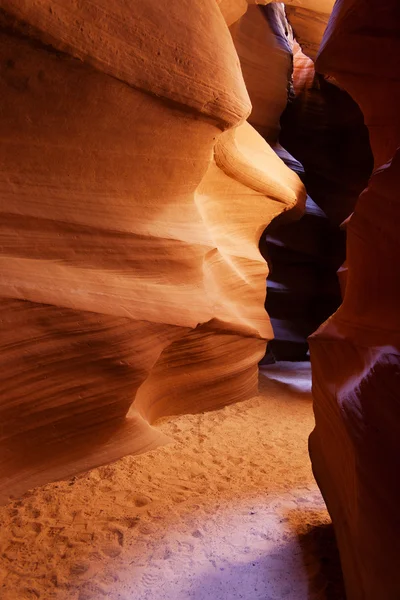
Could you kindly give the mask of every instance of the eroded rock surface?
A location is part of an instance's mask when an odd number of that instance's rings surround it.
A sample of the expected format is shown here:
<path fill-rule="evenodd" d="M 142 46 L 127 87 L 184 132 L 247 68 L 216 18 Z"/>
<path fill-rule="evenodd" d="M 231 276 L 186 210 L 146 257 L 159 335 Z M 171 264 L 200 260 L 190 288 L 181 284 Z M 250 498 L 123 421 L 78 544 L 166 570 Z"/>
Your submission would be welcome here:
<path fill-rule="evenodd" d="M 285 15 L 289 8 L 281 3 L 270 3 L 265 6 L 249 6 L 246 13 L 231 28 L 232 34 L 253 108 L 248 119 L 290 168 L 300 175 L 309 193 L 304 218 L 289 222 L 285 214 L 277 218 L 267 229 L 260 242 L 261 251 L 272 267 L 268 280 L 266 307 L 272 321 L 274 338 L 267 346 L 277 360 L 307 360 L 307 337 L 338 308 L 341 300 L 337 271 L 345 259 L 345 236 L 339 225 L 353 210 L 358 196 L 367 183 L 372 167 L 372 160 L 367 131 L 359 107 L 345 91 L 315 72 L 314 63 L 303 51 L 293 36 L 293 30 Z M 310 21 L 315 4 L 306 3 Z M 327 2 L 324 6 L 327 21 L 330 8 Z M 273 359 L 269 351 L 266 360 Z M 318 45 L 323 31 L 318 36 Z"/>
<path fill-rule="evenodd" d="M 397 265 L 400 247 L 397 226 L 400 216 L 399 194 L 400 176 L 400 122 L 398 110 L 400 98 L 400 21 L 399 4 L 394 0 L 363 2 L 359 0 L 340 0 L 336 3 L 317 63 L 317 69 L 334 77 L 360 105 L 368 127 L 376 167 L 367 187 L 360 197 L 347 226 L 347 273 L 343 305 L 310 339 L 313 374 L 313 386 L 316 427 L 310 438 L 310 451 L 315 475 L 323 493 L 334 523 L 340 551 L 349 600 L 397 600 L 400 596 L 400 582 L 398 572 L 400 552 L 400 522 L 398 509 L 400 460 L 398 445 L 399 428 L 400 332 L 399 312 L 400 286 Z"/>
<path fill-rule="evenodd" d="M 290 33 L 285 28 L 286 19 L 283 5 L 274 4 L 263 7 L 253 5 L 249 6 L 245 14 L 229 28 L 238 54 L 245 84 L 251 100 L 252 109 L 248 119 L 251 124 L 267 141 L 271 145 L 275 145 L 278 140 L 280 129 L 280 117 L 286 107 L 288 96 L 288 89 L 292 73 L 292 53 L 289 41 L 286 36 Z"/>
<path fill-rule="evenodd" d="M 341 304 L 341 296 L 337 272 L 345 257 L 345 235 L 339 224 L 353 211 L 358 196 L 367 183 L 373 164 L 368 135 L 360 109 L 348 94 L 316 72 L 312 61 L 302 51 L 295 39 L 293 45 L 293 84 L 287 108 L 282 116 L 280 142 L 299 161 L 297 169 L 309 194 L 304 217 L 295 223 L 278 225 L 280 218 L 267 230 L 266 249 L 273 267 L 268 280 L 266 306 L 272 320 L 275 336 L 268 346 L 278 360 L 307 360 L 307 339 Z M 286 164 L 297 170 L 292 158 Z"/>
<path fill-rule="evenodd" d="M 284 165 L 258 133 L 245 120 L 251 108 L 230 33 L 215 0 L 162 2 L 106 1 L 71 6 L 52 0 L 18 1 L 0 0 L 1 134 L 0 216 L 1 237 L 0 318 L 1 456 L 0 467 L 2 496 L 109 461 L 124 454 L 145 451 L 167 440 L 148 424 L 164 414 L 199 411 L 249 397 L 257 391 L 257 365 L 273 332 L 263 309 L 267 268 L 257 246 L 264 227 L 281 212 L 305 203 L 305 191 L 298 177 Z"/>

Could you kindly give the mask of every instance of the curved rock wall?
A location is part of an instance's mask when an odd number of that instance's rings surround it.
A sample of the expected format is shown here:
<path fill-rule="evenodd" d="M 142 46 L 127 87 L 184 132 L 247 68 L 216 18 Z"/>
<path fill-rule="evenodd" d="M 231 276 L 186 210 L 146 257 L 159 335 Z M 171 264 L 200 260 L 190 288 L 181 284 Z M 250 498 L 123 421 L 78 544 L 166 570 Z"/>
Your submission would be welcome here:
<path fill-rule="evenodd" d="M 286 8 L 286 13 L 294 32 L 295 38 L 301 46 L 304 53 L 313 60 L 316 58 L 321 40 L 325 31 L 334 2 L 331 0 L 324 2 L 295 2 L 297 1 L 288 2 Z"/>
<path fill-rule="evenodd" d="M 308 192 L 319 207 L 323 210 L 336 233 L 340 224 L 353 212 L 358 196 L 365 187 L 373 167 L 373 162 L 368 133 L 361 110 L 354 100 L 344 89 L 339 87 L 317 72 L 312 62 L 295 41 L 293 49 L 294 72 L 293 77 L 294 93 L 289 102 L 281 121 L 282 129 L 280 139 L 285 148 L 302 163 L 305 171 L 304 181 Z"/>
<path fill-rule="evenodd" d="M 397 600 L 400 596 L 398 569 L 400 550 L 400 521 L 398 508 L 400 460 L 398 448 L 399 423 L 400 339 L 400 282 L 396 266 L 400 248 L 397 227 L 400 211 L 398 190 L 400 185 L 400 121 L 398 109 L 400 98 L 400 7 L 396 0 L 363 2 L 359 0 L 337 0 L 317 63 L 317 69 L 334 77 L 360 105 L 368 127 L 376 167 L 367 187 L 360 197 L 347 226 L 347 279 L 342 307 L 310 338 L 316 427 L 310 438 L 310 451 L 315 475 L 323 493 L 333 520 L 339 545 L 349 600 Z"/>
<path fill-rule="evenodd" d="M 251 108 L 229 31 L 215 0 L 146 2 L 117 0 L 69 5 L 55 0 L 0 0 L 1 114 L 0 243 L 0 352 L 1 424 L 0 494 L 4 496 L 106 462 L 129 452 L 142 452 L 166 441 L 147 423 L 162 415 L 185 411 L 195 412 L 248 397 L 257 391 L 257 365 L 273 332 L 263 309 L 267 266 L 257 247 L 263 228 L 280 213 L 305 202 L 305 191 L 298 177 L 286 167 L 256 131 L 245 120 Z"/>
<path fill-rule="evenodd" d="M 319 253 L 318 241 L 324 228 L 311 230 L 318 212 L 323 214 L 308 197 L 304 217 L 299 221 L 289 223 L 285 215 L 278 217 L 262 236 L 260 242 L 260 250 L 272 269 L 269 276 L 266 306 L 271 318 L 275 338 L 268 345 L 268 352 L 263 362 L 271 360 L 271 350 L 277 358 L 299 360 L 306 358 L 308 347 L 306 338 L 324 319 L 313 315 L 310 299 L 316 295 L 317 277 L 315 268 L 307 263 L 311 247 L 317 257 Z M 240 60 L 244 78 L 253 106 L 249 121 L 272 146 L 277 155 L 295 172 L 303 178 L 304 172 L 303 166 L 279 145 L 280 119 L 286 107 L 292 86 L 293 56 L 293 38 L 291 28 L 287 20 L 283 4 L 272 3 L 264 7 L 250 6 L 247 11 L 231 29 L 232 35 Z"/>
<path fill-rule="evenodd" d="M 241 70 L 252 105 L 252 110 L 248 119 L 251 124 L 264 138 L 271 145 L 276 144 L 280 133 L 280 118 L 287 104 L 288 90 L 292 72 L 292 57 L 291 48 L 286 38 L 285 31 L 285 25 L 286 21 L 283 4 L 266 6 L 263 10 L 260 6 L 249 6 L 245 14 L 235 23 L 230 28 L 233 41 L 240 60 Z"/>
<path fill-rule="evenodd" d="M 337 309 L 341 302 L 341 293 L 336 272 L 345 259 L 345 235 L 339 225 L 353 211 L 358 195 L 365 186 L 373 165 L 368 136 L 360 109 L 347 93 L 315 73 L 314 64 L 302 51 L 295 40 L 293 46 L 293 92 L 281 120 L 281 131 L 280 140 L 287 150 L 300 161 L 302 169 L 301 177 L 309 194 L 304 217 L 295 223 L 267 229 L 266 247 L 273 267 L 268 280 L 266 307 L 270 315 L 275 337 L 268 346 L 275 358 L 285 360 L 307 360 L 307 337 Z"/>
<path fill-rule="evenodd" d="M 307 337 L 329 316 L 337 309 L 341 301 L 339 282 L 336 272 L 345 258 L 345 236 L 339 226 L 352 211 L 359 193 L 365 186 L 372 168 L 372 160 L 367 130 L 360 109 L 347 93 L 315 73 L 314 64 L 303 52 L 293 35 L 291 24 L 287 20 L 283 4 L 271 3 L 263 7 L 250 6 L 247 11 L 230 29 L 238 52 L 245 81 L 253 106 L 249 120 L 271 145 L 284 162 L 302 178 L 309 194 L 304 217 L 298 221 L 288 223 L 284 215 L 269 226 L 260 243 L 261 252 L 273 267 L 268 279 L 266 306 L 272 322 L 275 337 L 269 344 L 266 360 L 308 360 Z M 307 11 L 309 28 L 320 41 L 323 31 L 313 29 L 316 22 L 313 17 L 316 5 L 310 2 L 302 8 Z M 327 2 L 324 6 L 327 21 L 331 6 Z"/>

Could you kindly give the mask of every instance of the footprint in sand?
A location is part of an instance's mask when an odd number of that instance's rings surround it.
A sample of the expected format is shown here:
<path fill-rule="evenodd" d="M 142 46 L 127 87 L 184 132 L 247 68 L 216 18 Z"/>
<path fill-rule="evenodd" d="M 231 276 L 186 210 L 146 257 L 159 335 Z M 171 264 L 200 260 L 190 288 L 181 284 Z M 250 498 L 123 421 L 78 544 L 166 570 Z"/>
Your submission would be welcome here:
<path fill-rule="evenodd" d="M 142 508 L 146 506 L 152 502 L 151 498 L 148 497 L 143 495 L 138 495 L 134 497 L 133 500 L 134 505 L 138 508 Z"/>
<path fill-rule="evenodd" d="M 193 550 L 194 550 L 194 546 L 192 543 L 186 542 L 178 542 L 178 550 L 180 553 L 187 554 L 192 554 Z"/>
<path fill-rule="evenodd" d="M 140 517 L 138 516 L 126 516 L 119 520 L 121 524 L 122 527 L 126 528 L 131 529 L 137 526 L 140 522 Z"/>
<path fill-rule="evenodd" d="M 32 522 L 28 523 L 29 528 L 37 535 L 39 535 L 41 532 L 43 528 L 42 524 L 34 521 L 35 522 Z"/>
<path fill-rule="evenodd" d="M 25 588 L 22 592 L 21 600 L 36 600 L 42 597 L 39 591 L 34 588 Z"/>
<path fill-rule="evenodd" d="M 244 461 L 244 459 L 240 457 L 230 456 L 228 456 L 228 461 L 237 466 L 243 463 Z"/>
<path fill-rule="evenodd" d="M 106 556 L 110 557 L 111 558 L 115 558 L 121 554 L 121 546 L 109 545 L 101 549 L 102 553 Z"/>
<path fill-rule="evenodd" d="M 86 574 L 89 569 L 89 564 L 85 562 L 78 562 L 70 566 L 70 575 L 73 577 L 80 577 Z"/>
<path fill-rule="evenodd" d="M 18 516 L 18 512 L 19 512 L 17 508 L 16 507 L 12 507 L 8 509 L 8 514 L 10 518 L 13 518 Z"/>
<path fill-rule="evenodd" d="M 160 579 L 160 576 L 150 572 L 147 572 L 143 574 L 142 578 L 142 582 L 145 587 L 152 587 L 158 583 Z"/>
<path fill-rule="evenodd" d="M 26 512 L 28 515 L 29 516 L 35 519 L 38 519 L 41 515 L 41 510 L 38 508 L 32 505 L 28 505 L 26 508 Z"/>
<path fill-rule="evenodd" d="M 124 533 L 121 529 L 113 527 L 114 528 L 110 528 L 110 532 L 114 535 L 118 544 L 118 545 L 122 547 L 124 544 Z"/>

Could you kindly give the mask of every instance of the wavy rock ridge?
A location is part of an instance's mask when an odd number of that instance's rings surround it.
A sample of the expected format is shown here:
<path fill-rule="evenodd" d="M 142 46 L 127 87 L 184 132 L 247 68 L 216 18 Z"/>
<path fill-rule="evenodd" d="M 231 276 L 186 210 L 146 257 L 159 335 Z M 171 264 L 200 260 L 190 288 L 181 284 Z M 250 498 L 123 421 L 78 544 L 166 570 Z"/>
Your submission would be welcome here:
<path fill-rule="evenodd" d="M 396 263 L 400 248 L 397 227 L 400 211 L 398 192 L 400 181 L 400 121 L 398 111 L 400 96 L 400 74 L 399 61 L 400 19 L 399 4 L 393 0 L 363 2 L 359 0 L 337 0 L 317 61 L 317 69 L 334 77 L 360 105 L 368 127 L 375 164 L 375 169 L 367 187 L 361 195 L 347 226 L 347 272 L 343 303 L 339 309 L 310 339 L 316 427 L 310 438 L 310 449 L 314 472 L 325 498 L 335 526 L 349 600 L 394 600 L 400 597 L 398 569 L 400 550 L 399 536 L 400 524 L 398 507 L 400 462 L 398 448 L 400 358 L 400 323 L 399 318 L 400 286 Z"/>
<path fill-rule="evenodd" d="M 215 0 L 196 2 L 131 2 L 129 7 L 122 1 L 70 4 L 54 0 L 0 0 L 2 80 L 0 207 L 1 248 L 0 255 L 0 341 L 1 495 L 17 494 L 29 487 L 113 460 L 124 454 L 145 451 L 167 440 L 148 424 L 162 415 L 204 410 L 249 397 L 257 390 L 257 365 L 273 332 L 263 309 L 267 268 L 257 246 L 265 226 L 281 212 L 304 204 L 305 190 L 296 175 L 287 168 L 245 119 L 251 108 L 231 36 Z"/>

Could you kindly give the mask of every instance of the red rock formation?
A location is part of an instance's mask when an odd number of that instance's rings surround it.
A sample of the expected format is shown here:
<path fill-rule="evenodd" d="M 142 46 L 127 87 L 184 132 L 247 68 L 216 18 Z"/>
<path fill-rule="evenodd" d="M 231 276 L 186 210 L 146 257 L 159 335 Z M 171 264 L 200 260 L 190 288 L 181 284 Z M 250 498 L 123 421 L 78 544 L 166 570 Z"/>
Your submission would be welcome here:
<path fill-rule="evenodd" d="M 267 12 L 258 6 L 249 6 L 246 13 L 235 23 L 229 28 L 239 57 L 244 80 L 252 103 L 252 110 L 248 119 L 252 126 L 272 145 L 277 143 L 280 130 L 279 119 L 287 104 L 289 82 L 291 78 L 292 68 L 292 59 L 291 48 L 279 35 L 279 31 L 282 27 L 282 20 L 285 19 L 283 5 L 266 6 Z"/>
<path fill-rule="evenodd" d="M 142 452 L 166 440 L 147 424 L 158 416 L 183 411 L 198 411 L 248 397 L 257 390 L 257 364 L 273 332 L 263 309 L 267 266 L 258 251 L 258 241 L 265 226 L 276 216 L 305 199 L 304 189 L 297 176 L 286 167 L 251 126 L 243 122 L 251 109 L 231 37 L 215 0 L 162 2 L 110 0 L 70 5 L 54 0 L 0 0 L 1 112 L 0 249 L 0 385 L 1 391 L 0 496 L 112 460 L 129 452 Z"/>
<path fill-rule="evenodd" d="M 253 106 L 249 121 L 263 136 L 288 166 L 297 173 L 304 173 L 302 166 L 282 148 L 278 142 L 280 130 L 280 118 L 286 106 L 292 78 L 292 49 L 293 41 L 291 28 L 287 21 L 283 5 L 274 3 L 264 7 L 250 6 L 245 14 L 230 28 L 241 64 L 244 78 Z M 291 223 L 278 229 L 278 218 L 274 223 L 274 229 L 277 233 L 276 244 L 271 243 L 272 237 L 264 234 L 260 241 L 261 252 L 273 266 L 273 272 L 268 281 L 267 305 L 270 312 L 275 338 L 269 345 L 270 350 L 275 349 L 277 357 L 281 348 L 285 350 L 284 358 L 304 358 L 308 349 L 306 338 L 321 322 L 312 318 L 311 327 L 307 302 L 309 295 L 314 293 L 314 279 L 311 273 L 312 285 L 301 269 L 300 264 L 305 261 L 296 254 L 295 263 L 284 269 L 284 275 L 282 280 L 281 257 L 282 253 L 288 254 L 298 245 L 300 232 L 305 224 L 305 231 L 309 229 L 312 218 L 298 223 Z M 278 232 L 283 229 L 288 232 L 281 240 Z M 298 291 L 295 302 L 293 302 L 293 289 Z M 306 214 L 312 200 L 309 199 L 306 208 Z M 286 214 L 282 216 L 283 221 L 288 221 Z M 290 322 L 285 318 L 290 314 Z M 310 238 L 311 246 L 315 241 Z M 265 359 L 269 360 L 270 351 Z"/>
<path fill-rule="evenodd" d="M 360 109 L 347 93 L 315 73 L 314 64 L 303 52 L 293 36 L 282 5 L 273 3 L 263 7 L 251 6 L 231 30 L 241 63 L 244 78 L 253 106 L 249 120 L 273 147 L 289 167 L 300 173 L 310 195 L 303 220 L 286 224 L 283 214 L 267 231 L 261 242 L 261 250 L 273 266 L 273 272 L 268 279 L 267 310 L 272 320 L 274 335 L 269 347 L 278 359 L 307 360 L 308 345 L 306 339 L 340 305 L 341 297 L 336 272 L 345 257 L 345 238 L 338 226 L 353 210 L 358 195 L 367 182 L 372 166 L 368 137 Z M 308 2 L 307 9 L 312 23 L 311 15 L 316 6 Z M 291 152 L 292 156 L 279 145 L 278 140 Z"/>
<path fill-rule="evenodd" d="M 281 141 L 285 148 L 303 164 L 305 172 L 304 180 L 308 193 L 327 216 L 332 227 L 337 232 L 340 225 L 353 211 L 357 198 L 365 186 L 372 170 L 373 162 L 369 142 L 368 130 L 365 126 L 361 110 L 348 93 L 315 71 L 314 64 L 302 51 L 298 44 L 294 41 L 293 54 L 294 72 L 293 77 L 294 93 L 282 118 L 282 126 Z"/>
<path fill-rule="evenodd" d="M 287 0 L 284 4 L 279 0 L 216 0 L 229 27 L 237 21 L 245 14 L 248 9 L 248 5 L 256 5 L 269 6 L 279 11 L 285 12 L 295 32 L 295 36 L 300 42 L 304 52 L 314 60 L 316 56 L 327 24 L 334 4 L 334 0 Z M 263 60 L 263 57 L 253 57 L 252 61 Z M 256 44 L 257 46 L 260 42 L 260 38 Z M 252 7 L 251 11 L 256 14 Z"/>
<path fill-rule="evenodd" d="M 304 53 L 309 57 L 315 60 L 320 44 L 323 35 L 327 25 L 334 2 L 334 0 L 288 0 L 286 8 L 286 14 L 293 28 L 296 39 L 300 44 Z"/>
<path fill-rule="evenodd" d="M 399 422 L 400 341 L 399 328 L 400 285 L 396 265 L 400 249 L 397 225 L 400 214 L 398 191 L 400 184 L 400 121 L 398 109 L 400 98 L 399 46 L 400 42 L 400 8 L 397 0 L 337 0 L 317 64 L 317 69 L 334 77 L 352 96 L 362 108 L 369 131 L 375 162 L 375 170 L 367 188 L 361 195 L 348 225 L 347 280 L 342 307 L 310 339 L 313 374 L 313 386 L 316 427 L 310 438 L 310 451 L 315 475 L 322 490 L 334 523 L 340 551 L 349 600 L 397 600 L 400 596 L 400 582 L 398 571 L 400 552 L 400 519 L 398 511 L 400 459 L 398 448 Z"/>
<path fill-rule="evenodd" d="M 267 250 L 274 268 L 268 280 L 269 291 L 266 305 L 274 329 L 275 339 L 270 342 L 269 347 L 276 358 L 304 360 L 308 349 L 306 338 L 339 307 L 342 300 L 336 272 L 345 259 L 345 236 L 339 225 L 353 210 L 358 196 L 367 183 L 372 167 L 372 160 L 367 131 L 359 107 L 345 91 L 330 83 L 316 73 L 311 59 L 304 55 L 296 41 L 293 45 L 294 54 L 293 91 L 281 120 L 281 131 L 280 140 L 287 150 L 301 162 L 303 174 L 302 178 L 311 197 L 307 202 L 305 215 L 299 222 L 274 228 L 274 232 L 267 230 Z"/>

